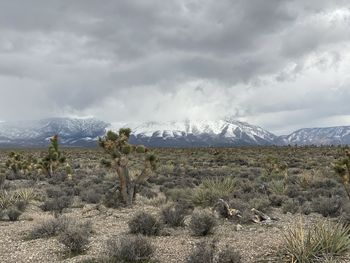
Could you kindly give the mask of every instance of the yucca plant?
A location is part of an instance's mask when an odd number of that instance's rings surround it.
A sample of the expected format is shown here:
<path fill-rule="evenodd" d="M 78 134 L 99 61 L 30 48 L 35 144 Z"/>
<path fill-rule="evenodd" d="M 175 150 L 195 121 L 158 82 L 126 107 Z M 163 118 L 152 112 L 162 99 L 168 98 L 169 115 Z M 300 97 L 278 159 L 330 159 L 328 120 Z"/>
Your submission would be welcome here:
<path fill-rule="evenodd" d="M 326 259 L 344 255 L 346 253 L 350 250 L 350 228 L 338 223 L 333 223 L 328 220 L 324 221 L 321 221 L 309 228 L 306 228 L 301 221 L 293 227 L 288 229 L 283 235 L 284 239 L 282 250 L 286 258 L 289 262 L 300 263 L 308 263 L 321 262 Z"/>
<path fill-rule="evenodd" d="M 204 179 L 197 189 L 195 191 L 193 197 L 193 203 L 204 206 L 209 206 L 213 205 L 220 199 L 227 199 L 231 195 L 235 188 L 235 180 L 231 177 L 227 177 L 223 178 L 208 178 Z"/>
<path fill-rule="evenodd" d="M 15 198 L 22 201 L 27 202 L 27 203 L 36 198 L 36 194 L 33 188 L 20 188 L 22 189 L 17 189 L 14 193 Z"/>
<path fill-rule="evenodd" d="M 0 191 L 0 208 L 2 209 L 6 209 L 12 205 L 18 200 L 14 192 L 10 192 L 5 190 L 1 190 L 3 191 Z"/>
<path fill-rule="evenodd" d="M 23 189 L 18 189 L 14 191 L 8 191 L 4 190 L 0 191 L 0 208 L 5 209 L 10 208 L 8 207 L 14 206 L 20 202 L 28 203 L 36 197 L 35 193 L 33 189 L 31 188 L 21 188 Z"/>

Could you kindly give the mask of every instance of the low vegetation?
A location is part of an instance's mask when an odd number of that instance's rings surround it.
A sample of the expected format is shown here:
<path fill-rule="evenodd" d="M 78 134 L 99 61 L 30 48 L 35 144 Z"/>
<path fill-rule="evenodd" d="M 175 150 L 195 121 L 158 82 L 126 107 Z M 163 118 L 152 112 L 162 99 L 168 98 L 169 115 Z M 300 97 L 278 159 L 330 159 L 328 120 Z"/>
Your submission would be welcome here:
<path fill-rule="evenodd" d="M 109 132 L 99 141 L 100 149 L 60 149 L 57 135 L 52 138 L 48 149 L 4 150 L 0 152 L 0 217 L 4 240 L 15 239 L 27 246 L 53 244 L 53 248 L 43 250 L 56 260 L 69 260 L 76 255 L 87 262 L 166 262 L 176 254 L 180 262 L 253 262 L 260 259 L 264 262 L 350 262 L 349 242 L 350 208 L 349 194 L 350 158 L 349 149 L 341 147 L 263 147 L 257 148 L 241 147 L 226 149 L 222 148 L 190 149 L 151 149 L 130 144 L 130 129 L 123 129 L 118 132 Z M 5 252 L 0 257 L 0 261 L 5 262 L 4 256 L 11 258 L 12 254 Z M 5 251 L 13 249 L 4 241 Z M 36 262 L 46 262 L 34 255 Z M 293 224 L 301 218 L 301 224 Z"/>

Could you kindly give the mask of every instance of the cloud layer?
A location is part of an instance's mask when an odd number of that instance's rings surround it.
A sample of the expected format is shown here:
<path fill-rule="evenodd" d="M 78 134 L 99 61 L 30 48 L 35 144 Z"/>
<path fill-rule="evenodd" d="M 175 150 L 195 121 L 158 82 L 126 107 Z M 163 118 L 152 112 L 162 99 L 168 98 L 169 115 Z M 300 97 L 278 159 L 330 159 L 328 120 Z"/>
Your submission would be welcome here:
<path fill-rule="evenodd" d="M 251 0 L 221 0 L 145 0 L 104 0 L 27 0 L 0 0 L 0 120 L 29 119 L 63 115 L 92 116 L 112 121 L 173 120 L 187 118 L 213 119 L 225 115 L 233 115 L 238 119 L 250 122 L 279 133 L 285 133 L 300 127 L 350 124 L 350 50 L 350 5 L 349 1 L 303 0 Z"/>

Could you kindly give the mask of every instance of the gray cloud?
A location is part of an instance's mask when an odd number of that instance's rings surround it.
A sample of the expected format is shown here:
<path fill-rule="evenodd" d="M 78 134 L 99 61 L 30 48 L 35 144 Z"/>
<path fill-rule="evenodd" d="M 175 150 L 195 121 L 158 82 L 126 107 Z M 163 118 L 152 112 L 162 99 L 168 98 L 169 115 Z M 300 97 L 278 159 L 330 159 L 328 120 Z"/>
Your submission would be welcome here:
<path fill-rule="evenodd" d="M 0 0 L 0 120 L 37 118 L 64 115 L 91 115 L 110 121 L 123 121 L 180 119 L 185 117 L 202 118 L 216 118 L 222 115 L 230 114 L 242 119 L 282 133 L 298 127 L 313 125 L 350 124 L 350 113 L 346 106 L 350 98 L 349 87 L 350 51 L 350 5 L 347 1 L 255 0 L 251 1 L 178 0 L 169 1 L 157 0 L 138 1 L 134 0 L 103 1 L 91 0 L 46 0 L 10 1 Z"/>

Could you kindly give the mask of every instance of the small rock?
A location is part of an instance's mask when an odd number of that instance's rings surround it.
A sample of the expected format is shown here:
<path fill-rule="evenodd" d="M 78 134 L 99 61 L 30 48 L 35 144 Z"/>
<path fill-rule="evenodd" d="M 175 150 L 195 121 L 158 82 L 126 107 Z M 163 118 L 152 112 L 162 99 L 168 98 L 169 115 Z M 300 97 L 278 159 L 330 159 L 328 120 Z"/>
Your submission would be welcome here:
<path fill-rule="evenodd" d="M 239 224 L 237 224 L 236 227 L 236 231 L 240 231 L 243 230 L 243 226 Z"/>

